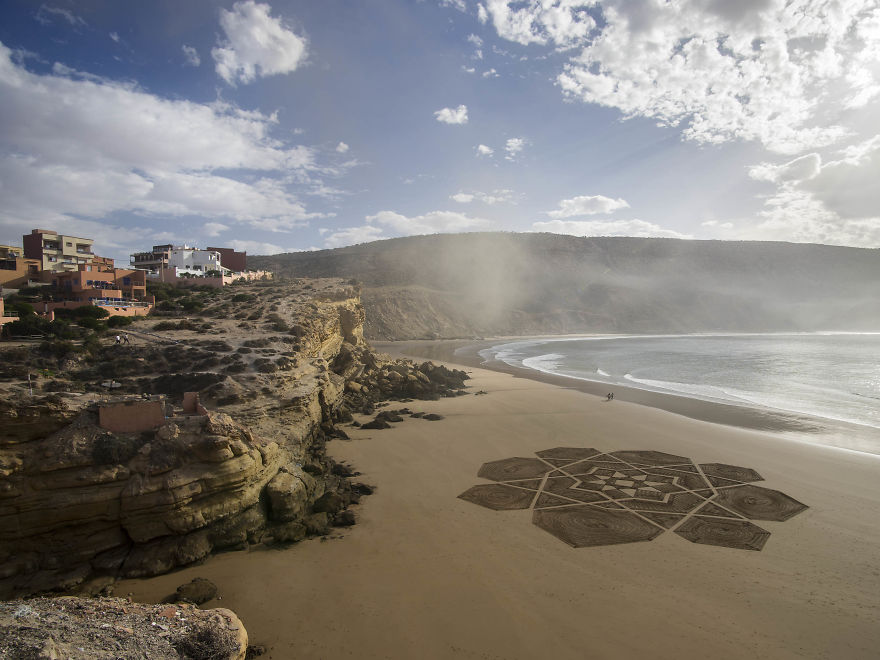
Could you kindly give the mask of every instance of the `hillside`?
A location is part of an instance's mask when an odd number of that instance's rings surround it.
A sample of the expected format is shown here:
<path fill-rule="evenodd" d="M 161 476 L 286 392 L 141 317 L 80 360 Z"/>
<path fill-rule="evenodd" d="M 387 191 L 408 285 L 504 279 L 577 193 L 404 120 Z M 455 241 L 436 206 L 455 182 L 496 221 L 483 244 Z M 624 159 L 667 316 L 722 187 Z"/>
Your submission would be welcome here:
<path fill-rule="evenodd" d="M 251 267 L 275 270 L 278 276 L 355 278 L 364 284 L 362 299 L 366 312 L 365 336 L 374 339 L 391 339 L 586 332 L 641 332 L 880 330 L 880 250 L 818 245 L 771 242 L 688 241 L 654 238 L 585 238 L 548 234 L 473 233 L 399 238 L 331 250 L 250 257 Z"/>

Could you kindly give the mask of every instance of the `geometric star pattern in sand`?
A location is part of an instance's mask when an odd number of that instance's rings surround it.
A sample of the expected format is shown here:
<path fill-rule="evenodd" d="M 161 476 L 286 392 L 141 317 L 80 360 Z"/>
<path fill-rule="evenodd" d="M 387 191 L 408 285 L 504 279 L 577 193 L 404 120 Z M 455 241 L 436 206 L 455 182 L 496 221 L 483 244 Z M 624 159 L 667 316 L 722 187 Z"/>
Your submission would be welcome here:
<path fill-rule="evenodd" d="M 716 463 L 695 464 L 688 458 L 657 451 L 620 451 L 604 453 L 592 448 L 559 447 L 536 452 L 537 458 L 517 457 L 484 463 L 477 475 L 497 483 L 474 486 L 461 494 L 459 498 L 495 510 L 533 510 L 533 524 L 574 547 L 609 545 L 651 540 L 669 529 L 693 543 L 760 551 L 771 534 L 750 520 L 784 521 L 807 509 L 806 505 L 779 491 L 752 485 L 764 479 L 752 468 Z"/>

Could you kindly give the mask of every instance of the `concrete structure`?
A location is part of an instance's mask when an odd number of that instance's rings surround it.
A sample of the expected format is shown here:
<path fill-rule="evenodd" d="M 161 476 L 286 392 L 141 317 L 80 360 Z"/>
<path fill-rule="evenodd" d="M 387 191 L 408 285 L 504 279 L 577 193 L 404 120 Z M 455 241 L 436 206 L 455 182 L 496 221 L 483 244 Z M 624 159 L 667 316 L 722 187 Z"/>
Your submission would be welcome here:
<path fill-rule="evenodd" d="M 26 285 L 33 280 L 40 280 L 41 276 L 40 261 L 35 259 L 29 259 L 22 257 L 9 257 L 11 258 L 0 259 L 0 286 L 10 288 L 19 288 Z"/>
<path fill-rule="evenodd" d="M 115 267 L 115 263 L 113 259 L 108 257 L 103 257 L 95 255 L 92 261 L 92 266 L 96 267 L 97 271 L 108 272 L 113 271 Z"/>
<path fill-rule="evenodd" d="M 0 327 L 6 323 L 18 320 L 18 316 L 16 313 L 10 312 L 8 316 L 5 310 L 5 304 L 4 299 L 0 295 Z"/>
<path fill-rule="evenodd" d="M 76 272 L 60 273 L 53 278 L 52 283 L 65 298 L 74 301 L 90 302 L 101 299 L 122 300 L 143 299 L 146 295 L 146 272 L 130 269 L 114 269 L 110 271 L 99 271 L 96 266 L 89 265 Z"/>
<path fill-rule="evenodd" d="M 38 260 L 40 264 L 40 270 L 58 272 L 78 270 L 80 265 L 90 264 L 94 256 L 92 251 L 93 239 L 89 239 L 60 234 L 51 230 L 33 229 L 31 233 L 23 236 L 23 251 L 26 258 Z"/>
<path fill-rule="evenodd" d="M 152 252 L 136 253 L 131 255 L 130 262 L 135 268 L 157 274 L 170 270 L 177 276 L 188 274 L 201 277 L 210 272 L 215 271 L 227 274 L 232 271 L 223 265 L 220 252 L 212 249 L 204 250 L 188 246 L 159 245 L 153 247 Z M 234 253 L 239 256 L 243 253 Z"/>
<path fill-rule="evenodd" d="M 154 429 L 164 424 L 166 420 L 165 397 L 160 395 L 147 398 L 117 400 L 99 405 L 99 426 L 111 432 L 124 433 L 140 432 Z"/>
<path fill-rule="evenodd" d="M 0 245 L 0 260 L 12 259 L 16 259 L 24 256 L 22 247 L 9 245 Z"/>
<path fill-rule="evenodd" d="M 202 276 L 212 271 L 216 271 L 222 273 L 228 270 L 221 265 L 221 256 L 219 252 L 194 248 L 183 247 L 172 249 L 168 261 L 168 268 L 176 269 L 175 275 L 186 273 L 198 276 Z"/>
<path fill-rule="evenodd" d="M 205 416 L 208 414 L 208 410 L 200 403 L 200 397 L 198 392 L 184 392 L 183 403 L 182 402 L 183 413 L 187 415 L 194 415 Z"/>
<path fill-rule="evenodd" d="M 56 295 L 65 299 L 60 301 L 43 303 L 40 311 L 47 314 L 57 309 L 73 309 L 80 306 L 93 304 L 106 310 L 110 316 L 144 316 L 152 310 L 153 300 L 146 300 L 146 272 L 130 269 L 114 269 L 110 271 L 101 271 L 99 265 L 86 265 L 76 272 L 56 274 L 52 280 Z"/>
<path fill-rule="evenodd" d="M 167 268 L 154 275 L 150 275 L 151 279 L 171 284 L 180 287 L 205 286 L 217 288 L 232 284 L 238 281 L 256 281 L 266 279 L 272 279 L 273 273 L 269 271 L 252 271 L 229 274 L 225 274 L 219 277 L 188 277 L 175 275 L 175 269 Z"/>
<path fill-rule="evenodd" d="M 135 253 L 130 256 L 130 265 L 140 270 L 145 270 L 154 273 L 159 272 L 162 268 L 167 267 L 171 252 L 175 247 L 170 244 L 164 245 L 155 245 L 150 252 Z"/>
<path fill-rule="evenodd" d="M 218 252 L 220 254 L 223 267 L 237 273 L 247 271 L 247 255 L 246 251 L 240 252 L 234 250 L 230 248 L 214 247 L 209 246 L 206 250 Z"/>
<path fill-rule="evenodd" d="M 255 277 L 247 273 L 247 252 L 239 252 L 230 248 L 212 247 L 203 250 L 186 245 L 178 246 L 167 244 L 153 246 L 152 251 L 132 254 L 129 262 L 135 269 L 147 271 L 158 280 L 175 284 L 184 283 L 188 276 L 199 278 L 198 284 L 212 286 L 221 286 L 238 278 L 243 277 L 249 280 L 262 278 L 265 273 L 261 272 Z M 212 278 L 218 280 L 217 283 L 205 281 Z"/>

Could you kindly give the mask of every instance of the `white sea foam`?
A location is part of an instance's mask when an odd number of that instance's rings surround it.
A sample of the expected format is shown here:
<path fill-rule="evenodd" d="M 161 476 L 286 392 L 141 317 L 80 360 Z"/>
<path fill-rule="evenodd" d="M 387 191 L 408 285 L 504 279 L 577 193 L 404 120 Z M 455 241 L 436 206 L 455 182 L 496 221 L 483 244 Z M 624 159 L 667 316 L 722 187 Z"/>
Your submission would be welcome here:
<path fill-rule="evenodd" d="M 558 373 L 561 362 L 565 359 L 565 355 L 555 353 L 551 353 L 538 356 L 522 359 L 521 364 L 526 367 L 540 371 L 554 374 Z"/>
<path fill-rule="evenodd" d="M 535 338 L 499 344 L 481 352 L 482 357 L 551 374 L 612 385 L 617 384 L 704 400 L 798 414 L 857 425 L 873 435 L 868 441 L 880 454 L 880 440 L 875 433 L 880 427 L 880 383 L 872 356 L 880 355 L 880 333 L 825 332 L 821 333 L 736 333 L 680 335 L 629 335 L 551 338 Z M 849 446 L 862 448 L 863 442 L 854 438 Z"/>

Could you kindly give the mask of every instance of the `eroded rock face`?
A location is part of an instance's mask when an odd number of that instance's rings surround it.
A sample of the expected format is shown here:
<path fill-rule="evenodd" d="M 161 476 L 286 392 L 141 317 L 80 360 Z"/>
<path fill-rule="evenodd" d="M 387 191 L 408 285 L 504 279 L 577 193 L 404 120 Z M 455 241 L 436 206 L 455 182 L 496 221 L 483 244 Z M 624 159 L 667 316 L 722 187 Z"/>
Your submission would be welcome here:
<path fill-rule="evenodd" d="M 341 469 L 323 454 L 326 439 L 346 435 L 333 424 L 352 420 L 351 413 L 389 398 L 435 398 L 460 394 L 466 374 L 429 363 L 417 364 L 375 354 L 363 341 L 363 310 L 354 284 L 323 280 L 280 289 L 249 288 L 250 294 L 232 293 L 211 312 L 223 341 L 204 338 L 205 326 L 186 322 L 172 324 L 180 334 L 165 344 L 143 343 L 124 348 L 110 347 L 70 372 L 70 392 L 29 395 L 19 382 L 8 386 L 0 376 L 0 417 L 4 424 L 0 442 L 0 597 L 58 589 L 70 590 L 96 577 L 139 577 L 153 575 L 201 560 L 217 550 L 273 541 L 288 542 L 354 522 L 344 509 L 362 495 L 347 482 L 352 471 Z M 146 401 L 144 394 L 165 395 L 164 421 L 139 432 L 113 432 L 101 426 L 101 381 L 111 377 L 121 385 L 117 392 Z M 244 307 L 235 320 L 226 319 L 241 295 Z M 180 404 L 191 386 L 202 401 L 189 394 L 186 414 Z M 264 314 L 259 328 L 249 321 Z"/>

